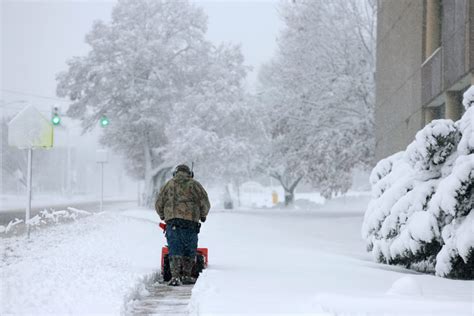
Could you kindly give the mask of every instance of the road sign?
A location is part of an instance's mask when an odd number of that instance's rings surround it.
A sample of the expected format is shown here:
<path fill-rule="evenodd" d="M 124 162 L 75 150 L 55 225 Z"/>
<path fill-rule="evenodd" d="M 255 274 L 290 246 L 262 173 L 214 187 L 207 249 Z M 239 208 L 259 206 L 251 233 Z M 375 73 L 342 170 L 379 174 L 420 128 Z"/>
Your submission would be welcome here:
<path fill-rule="evenodd" d="M 53 128 L 50 122 L 33 106 L 27 106 L 10 121 L 8 125 L 8 145 L 22 149 L 45 148 L 51 148 L 53 145 Z"/>
<path fill-rule="evenodd" d="M 27 149 L 28 156 L 27 175 L 27 201 L 25 219 L 27 230 L 27 236 L 30 237 L 30 222 L 32 187 L 32 171 L 33 149 L 36 148 L 51 148 L 53 145 L 53 128 L 48 120 L 42 116 L 40 112 L 33 106 L 27 106 L 10 121 L 8 125 L 8 142 L 10 146 L 16 147 L 22 149 Z"/>
<path fill-rule="evenodd" d="M 105 149 L 100 149 L 96 150 L 96 162 L 99 163 L 107 163 L 108 161 L 108 151 Z"/>

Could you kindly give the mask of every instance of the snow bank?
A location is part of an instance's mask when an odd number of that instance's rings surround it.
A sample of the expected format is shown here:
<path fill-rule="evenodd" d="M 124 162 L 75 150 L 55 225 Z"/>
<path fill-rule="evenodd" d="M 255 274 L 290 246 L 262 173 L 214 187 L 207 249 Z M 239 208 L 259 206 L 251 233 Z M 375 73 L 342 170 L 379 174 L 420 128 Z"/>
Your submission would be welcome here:
<path fill-rule="evenodd" d="M 461 119 L 455 123 L 450 120 L 434 120 L 417 133 L 415 139 L 404 152 L 400 152 L 381 160 L 372 171 L 370 179 L 372 187 L 372 198 L 366 211 L 361 231 L 367 247 L 376 261 L 392 264 L 402 264 L 411 268 L 433 271 L 440 276 L 457 278 L 474 279 L 474 245 L 470 213 L 474 207 L 474 135 L 472 126 L 474 118 L 474 107 L 469 107 L 474 100 L 474 86 L 465 93 L 464 104 L 467 110 Z"/>
<path fill-rule="evenodd" d="M 323 294 L 319 295 L 314 298 L 314 304 L 322 307 L 323 313 L 317 315 L 331 316 L 335 315 L 342 316 L 377 316 L 381 315 L 392 316 L 467 316 L 472 316 L 470 302 L 448 301 L 441 301 L 434 299 L 425 299 L 417 297 L 411 298 L 403 296 L 391 295 L 376 295 L 366 296 L 356 293 L 352 295 L 336 294 Z"/>
<path fill-rule="evenodd" d="M 387 292 L 388 295 L 394 295 L 417 296 L 421 296 L 424 294 L 420 285 L 414 278 L 409 276 L 405 276 L 395 281 Z"/>

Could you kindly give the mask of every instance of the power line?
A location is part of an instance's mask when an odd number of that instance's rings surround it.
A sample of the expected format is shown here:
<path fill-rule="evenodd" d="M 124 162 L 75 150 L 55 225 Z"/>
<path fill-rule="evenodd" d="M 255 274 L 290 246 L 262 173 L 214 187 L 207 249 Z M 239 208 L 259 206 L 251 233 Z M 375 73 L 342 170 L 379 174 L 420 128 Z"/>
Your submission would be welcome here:
<path fill-rule="evenodd" d="M 14 94 L 27 96 L 39 98 L 46 99 L 54 100 L 60 102 L 70 102 L 67 100 L 61 99 L 53 97 L 40 95 L 26 92 L 18 91 L 7 89 L 0 89 L 1 91 Z"/>
<path fill-rule="evenodd" d="M 29 103 L 24 103 L 27 104 L 23 106 L 19 105 L 0 105 L 0 110 L 9 111 L 20 111 L 24 109 L 27 105 Z M 40 112 L 44 113 L 48 113 L 51 111 L 40 109 L 36 109 Z"/>
<path fill-rule="evenodd" d="M 19 112 L 24 109 L 22 108 L 4 107 L 5 108 L 0 108 L 2 110 L 5 112 Z M 35 109 L 39 112 L 44 114 L 49 115 L 51 112 L 47 110 L 37 109 Z"/>

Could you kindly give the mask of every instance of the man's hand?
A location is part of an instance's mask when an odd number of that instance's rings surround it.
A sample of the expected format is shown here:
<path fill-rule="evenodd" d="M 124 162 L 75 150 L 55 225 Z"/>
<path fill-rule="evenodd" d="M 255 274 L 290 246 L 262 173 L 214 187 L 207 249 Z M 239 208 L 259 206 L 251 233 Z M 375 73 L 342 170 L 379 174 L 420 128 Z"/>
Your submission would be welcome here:
<path fill-rule="evenodd" d="M 201 222 L 205 222 L 206 221 L 206 217 L 202 217 L 200 218 Z"/>

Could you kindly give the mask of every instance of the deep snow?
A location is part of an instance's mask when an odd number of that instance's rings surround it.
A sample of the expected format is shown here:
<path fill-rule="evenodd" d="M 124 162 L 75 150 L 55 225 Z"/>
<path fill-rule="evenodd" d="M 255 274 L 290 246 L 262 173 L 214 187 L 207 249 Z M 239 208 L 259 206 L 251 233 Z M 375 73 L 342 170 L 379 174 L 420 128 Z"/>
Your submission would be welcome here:
<path fill-rule="evenodd" d="M 116 212 L 105 212 L 80 220 L 76 223 L 57 226 L 33 233 L 29 242 L 23 236 L 3 239 L 1 248 L 2 258 L 0 263 L 1 277 L 0 314 L 14 313 L 19 314 L 85 314 L 96 313 L 119 314 L 124 303 L 124 299 L 132 294 L 140 280 L 159 268 L 160 255 L 158 250 L 164 242 L 163 238 L 155 225 L 145 221 L 125 217 Z"/>
<path fill-rule="evenodd" d="M 191 304 L 191 311 L 196 314 L 243 313 L 289 313 L 310 313 L 360 315 L 370 314 L 375 315 L 472 315 L 474 308 L 474 282 L 448 280 L 429 275 L 418 274 L 402 268 L 373 263 L 372 258 L 365 251 L 365 245 L 359 236 L 364 207 L 363 198 L 334 207 L 334 201 L 329 211 L 325 206 L 308 211 L 258 211 L 214 212 L 202 232 L 201 244 L 210 247 L 210 267 L 203 275 L 194 289 Z M 411 277 L 406 283 L 406 276 Z"/>
<path fill-rule="evenodd" d="M 291 314 L 308 313 L 326 315 L 462 315 L 472 315 L 474 310 L 474 282 L 449 280 L 429 275 L 418 274 L 402 268 L 373 263 L 360 236 L 360 229 L 368 198 L 364 195 L 332 201 L 323 206 L 305 201 L 299 209 L 261 209 L 246 207 L 231 211 L 214 208 L 203 226 L 199 244 L 209 248 L 210 267 L 202 274 L 193 290 L 189 310 L 192 315 L 223 314 Z M 30 243 L 23 237 L 2 238 L 0 314 L 13 313 L 66 313 L 85 314 L 96 313 L 119 314 L 126 304 L 140 289 L 140 283 L 159 269 L 160 251 L 165 239 L 157 226 L 158 218 L 153 211 L 141 209 L 113 210 L 88 217 L 71 224 L 57 226 L 34 233 Z"/>

